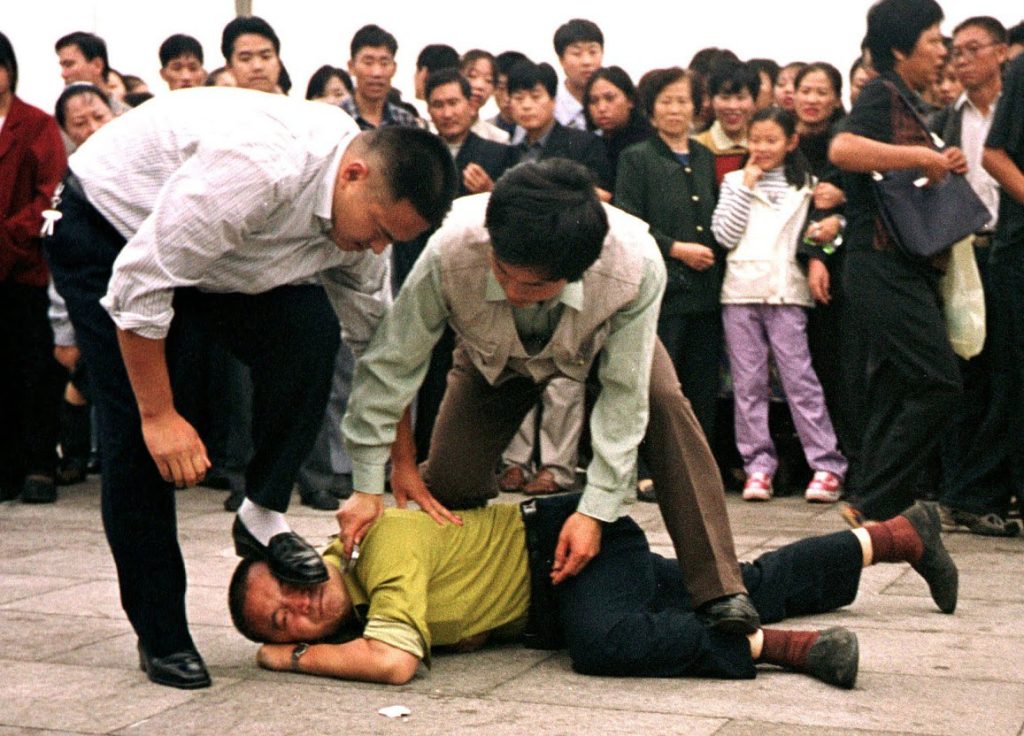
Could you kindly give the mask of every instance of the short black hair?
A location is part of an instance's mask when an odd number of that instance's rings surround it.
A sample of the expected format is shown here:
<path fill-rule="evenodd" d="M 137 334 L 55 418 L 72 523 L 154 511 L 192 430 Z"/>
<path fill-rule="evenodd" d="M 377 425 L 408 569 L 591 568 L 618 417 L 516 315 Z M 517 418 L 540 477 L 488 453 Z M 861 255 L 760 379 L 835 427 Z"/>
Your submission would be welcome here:
<path fill-rule="evenodd" d="M 69 101 L 73 98 L 80 95 L 94 95 L 98 98 L 110 109 L 111 105 L 108 95 L 95 85 L 87 82 L 76 82 L 66 86 L 59 96 L 55 104 L 55 111 L 54 116 L 58 124 L 62 129 L 65 128 L 67 117 L 66 108 Z"/>
<path fill-rule="evenodd" d="M 991 16 L 973 16 L 959 23 L 953 30 L 954 36 L 963 30 L 972 27 L 977 27 L 986 31 L 994 43 L 1008 43 L 1008 33 L 1006 27 L 997 19 Z"/>
<path fill-rule="evenodd" d="M 1011 44 L 1024 44 L 1024 20 L 1008 29 L 1007 34 L 1007 41 Z"/>
<path fill-rule="evenodd" d="M 550 158 L 540 161 L 520 164 L 507 171 L 495 184 L 487 206 L 485 222 L 496 259 L 509 264 L 534 269 L 550 280 L 578 281 L 600 255 L 609 228 L 607 215 L 596 194 L 593 176 L 587 168 L 576 162 L 560 158 Z"/>
<path fill-rule="evenodd" d="M 739 62 L 739 58 L 732 50 L 715 47 L 705 47 L 696 52 L 690 61 L 687 68 L 700 74 L 703 78 L 707 78 L 712 68 L 719 63 L 726 61 Z"/>
<path fill-rule="evenodd" d="M 329 65 L 323 65 L 315 71 L 308 81 L 305 97 L 306 100 L 310 100 L 324 96 L 327 84 L 331 79 L 336 77 L 340 79 L 350 94 L 352 93 L 352 84 L 351 79 L 347 72 L 340 68 Z"/>
<path fill-rule="evenodd" d="M 91 33 L 80 31 L 76 31 L 61 37 L 55 44 L 55 51 L 58 52 L 62 49 L 72 45 L 77 46 L 87 61 L 91 61 L 96 58 L 100 58 L 103 64 L 102 71 L 103 78 L 106 79 L 110 68 L 106 43 L 101 37 Z"/>
<path fill-rule="evenodd" d="M 457 68 L 459 64 L 459 54 L 452 46 L 445 44 L 431 44 L 424 47 L 419 54 L 416 61 L 416 70 L 425 68 L 431 73 L 448 68 Z"/>
<path fill-rule="evenodd" d="M 238 37 L 244 34 L 254 34 L 268 39 L 272 44 L 276 54 L 280 56 L 280 40 L 271 25 L 263 19 L 257 16 L 237 17 L 225 26 L 222 33 L 221 50 L 225 61 L 229 62 Z"/>
<path fill-rule="evenodd" d="M 895 64 L 894 49 L 906 54 L 910 54 L 924 31 L 942 21 L 944 16 L 941 8 L 935 0 L 879 0 L 869 8 L 867 16 L 867 33 L 865 39 L 866 45 L 871 54 L 873 66 L 880 72 L 891 71 Z"/>
<path fill-rule="evenodd" d="M 13 95 L 16 91 L 18 76 L 18 68 L 16 56 L 12 45 L 7 36 L 2 32 L 0 32 L 0 67 L 6 68 L 10 81 L 10 88 Z"/>
<path fill-rule="evenodd" d="M 803 79 L 812 72 L 820 72 L 825 75 L 833 89 L 839 103 L 829 119 L 829 125 L 836 123 L 846 115 L 841 102 L 843 89 L 843 77 L 838 68 L 827 62 L 819 61 L 803 65 L 794 77 L 794 90 L 798 89 Z"/>
<path fill-rule="evenodd" d="M 458 192 L 459 180 L 452 157 L 445 142 L 438 136 L 420 128 L 400 126 L 386 126 L 364 133 L 368 148 L 377 153 L 383 169 L 383 178 L 393 201 L 408 200 L 420 216 L 433 227 L 439 226 Z"/>
<path fill-rule="evenodd" d="M 739 94 L 745 89 L 749 91 L 752 97 L 756 99 L 759 93 L 761 82 L 758 72 L 751 66 L 741 62 L 721 61 L 712 68 L 709 75 L 708 91 L 711 96 L 722 94 Z"/>
<path fill-rule="evenodd" d="M 561 58 L 569 44 L 580 42 L 596 42 L 603 47 L 604 43 L 603 33 L 597 24 L 589 20 L 576 18 L 568 21 L 557 29 L 554 35 L 553 42 L 556 55 Z"/>
<path fill-rule="evenodd" d="M 123 99 L 125 105 L 134 109 L 155 96 L 150 92 L 132 92 L 126 94 Z"/>
<path fill-rule="evenodd" d="M 540 83 L 552 98 L 556 98 L 557 88 L 557 76 L 551 65 L 544 63 L 537 64 L 527 60 L 516 64 L 509 70 L 507 88 L 509 94 L 518 91 L 531 91 Z"/>
<path fill-rule="evenodd" d="M 424 99 L 429 103 L 431 93 L 438 87 L 450 83 L 457 83 L 464 97 L 468 100 L 471 96 L 472 92 L 471 87 L 467 79 L 455 68 L 444 68 L 431 73 L 427 78 L 424 87 Z"/>
<path fill-rule="evenodd" d="M 288 95 L 292 87 L 292 83 L 290 75 L 283 61 L 279 61 L 280 69 L 277 84 L 283 94 Z"/>
<path fill-rule="evenodd" d="M 388 49 L 389 53 L 393 56 L 397 53 L 398 45 L 396 37 L 376 24 L 368 24 L 357 30 L 350 43 L 350 58 L 354 59 L 360 50 L 367 47 L 384 47 Z"/>
<path fill-rule="evenodd" d="M 692 70 L 687 70 L 677 66 L 668 68 L 654 70 L 644 75 L 639 86 L 639 97 L 643 111 L 648 117 L 652 117 L 656 100 L 663 90 L 670 85 L 682 80 L 687 80 L 689 87 L 695 115 L 701 109 L 702 93 L 696 72 Z"/>
<path fill-rule="evenodd" d="M 180 57 L 190 55 L 195 57 L 202 64 L 204 60 L 203 50 L 199 41 L 190 35 L 182 34 L 173 34 L 163 41 L 158 51 L 161 67 L 167 67 L 171 61 Z"/>
<path fill-rule="evenodd" d="M 781 69 L 780 65 L 773 59 L 767 58 L 754 58 L 745 62 L 750 66 L 758 73 L 764 72 L 768 77 L 773 86 Z"/>
<path fill-rule="evenodd" d="M 139 87 L 148 87 L 148 84 L 139 76 L 131 74 L 122 74 L 121 77 L 128 94 L 135 93 L 145 94 L 145 92 L 140 92 Z"/>
<path fill-rule="evenodd" d="M 234 626 L 245 638 L 257 643 L 265 643 L 266 639 L 257 633 L 251 623 L 245 616 L 245 606 L 249 582 L 248 578 L 251 570 L 256 561 L 249 558 L 243 558 L 239 562 L 234 571 L 230 580 L 228 590 L 228 604 L 230 616 Z"/>
<path fill-rule="evenodd" d="M 517 63 L 521 61 L 529 61 L 528 57 L 523 53 L 512 50 L 499 53 L 495 58 L 495 63 L 496 75 L 507 75 L 512 67 Z"/>

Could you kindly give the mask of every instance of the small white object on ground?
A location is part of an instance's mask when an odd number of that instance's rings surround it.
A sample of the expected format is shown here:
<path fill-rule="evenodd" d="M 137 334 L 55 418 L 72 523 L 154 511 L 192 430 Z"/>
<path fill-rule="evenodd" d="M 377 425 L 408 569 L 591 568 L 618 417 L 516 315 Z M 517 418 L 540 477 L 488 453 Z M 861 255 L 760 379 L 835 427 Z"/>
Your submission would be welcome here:
<path fill-rule="evenodd" d="M 411 715 L 411 710 L 403 705 L 393 705 L 378 709 L 378 713 L 389 718 L 404 718 Z"/>

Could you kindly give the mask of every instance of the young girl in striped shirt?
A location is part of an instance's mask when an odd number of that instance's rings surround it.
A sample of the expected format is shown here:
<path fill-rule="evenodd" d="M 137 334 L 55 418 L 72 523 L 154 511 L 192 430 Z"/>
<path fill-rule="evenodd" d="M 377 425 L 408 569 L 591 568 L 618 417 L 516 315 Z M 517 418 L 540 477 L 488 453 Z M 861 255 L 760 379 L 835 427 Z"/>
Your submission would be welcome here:
<path fill-rule="evenodd" d="M 825 405 L 822 390 L 812 367 L 806 333 L 807 309 L 813 305 L 805 272 L 796 259 L 797 248 L 811 203 L 814 181 L 798 148 L 793 114 L 775 107 L 756 112 L 748 128 L 749 158 L 745 168 L 725 175 L 711 227 L 718 242 L 729 251 L 722 291 L 723 321 L 734 391 L 736 440 L 747 477 L 742 497 L 748 501 L 768 501 L 772 495 L 772 478 L 778 466 L 778 456 L 769 432 L 769 352 L 774 359 L 805 456 L 815 473 L 804 495 L 809 502 L 833 503 L 839 499 L 848 463 L 838 449 L 835 433 Z"/>

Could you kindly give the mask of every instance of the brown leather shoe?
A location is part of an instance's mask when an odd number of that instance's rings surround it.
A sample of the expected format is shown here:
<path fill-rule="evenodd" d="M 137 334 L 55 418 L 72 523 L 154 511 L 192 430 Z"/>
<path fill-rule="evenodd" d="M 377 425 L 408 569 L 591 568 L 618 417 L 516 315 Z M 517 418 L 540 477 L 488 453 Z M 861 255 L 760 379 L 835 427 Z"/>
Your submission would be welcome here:
<path fill-rule="evenodd" d="M 541 469 L 533 479 L 523 487 L 522 492 L 527 495 L 548 495 L 566 491 L 558 485 L 552 472 L 547 469 Z"/>
<path fill-rule="evenodd" d="M 504 492 L 520 492 L 526 483 L 526 474 L 520 466 L 512 464 L 506 467 L 499 478 L 499 487 Z"/>

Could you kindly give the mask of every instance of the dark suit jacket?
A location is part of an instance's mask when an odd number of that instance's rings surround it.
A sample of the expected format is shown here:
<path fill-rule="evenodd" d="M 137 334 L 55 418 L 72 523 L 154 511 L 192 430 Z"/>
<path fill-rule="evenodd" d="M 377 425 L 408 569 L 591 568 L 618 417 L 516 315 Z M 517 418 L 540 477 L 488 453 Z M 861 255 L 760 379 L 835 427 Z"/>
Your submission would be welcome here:
<path fill-rule="evenodd" d="M 470 193 L 465 187 L 461 179 L 461 173 L 469 163 L 475 163 L 485 170 L 492 180 L 496 180 L 509 168 L 518 163 L 519 153 L 517 149 L 511 146 L 496 142 L 483 139 L 474 133 L 470 132 L 459 152 L 455 159 L 456 167 L 460 174 L 459 189 L 459 197 Z"/>
<path fill-rule="evenodd" d="M 586 166 L 596 177 L 598 186 L 610 192 L 614 191 L 614 177 L 604 144 L 596 135 L 588 132 L 570 129 L 556 122 L 542 150 L 540 159 L 559 157 L 570 159 Z"/>
<path fill-rule="evenodd" d="M 53 191 L 65 173 L 67 165 L 63 143 L 55 120 L 44 112 L 14 97 L 0 132 L 0 281 L 45 287 L 49 279 L 39 236 L 43 210 L 48 208 Z"/>

